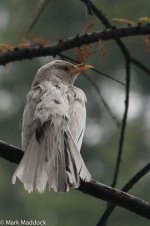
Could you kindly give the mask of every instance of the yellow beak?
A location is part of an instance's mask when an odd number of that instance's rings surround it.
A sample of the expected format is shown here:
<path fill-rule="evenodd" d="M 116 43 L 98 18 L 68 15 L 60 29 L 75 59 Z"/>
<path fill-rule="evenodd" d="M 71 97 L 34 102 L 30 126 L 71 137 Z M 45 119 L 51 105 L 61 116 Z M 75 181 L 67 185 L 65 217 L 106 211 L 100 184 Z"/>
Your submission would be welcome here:
<path fill-rule="evenodd" d="M 77 65 L 76 64 L 74 71 L 73 69 L 73 74 L 78 74 L 79 73 L 93 68 L 94 67 L 90 65 L 86 65 L 82 63 Z"/>

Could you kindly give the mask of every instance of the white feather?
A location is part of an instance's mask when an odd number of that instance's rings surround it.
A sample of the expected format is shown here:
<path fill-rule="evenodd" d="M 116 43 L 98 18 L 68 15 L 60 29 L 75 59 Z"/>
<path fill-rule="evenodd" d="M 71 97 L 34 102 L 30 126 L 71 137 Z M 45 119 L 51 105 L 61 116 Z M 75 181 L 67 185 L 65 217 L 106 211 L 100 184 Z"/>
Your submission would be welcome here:
<path fill-rule="evenodd" d="M 50 191 L 52 187 L 54 191 L 68 192 L 70 187 L 79 187 L 80 178 L 86 181 L 90 181 L 91 177 L 80 154 L 80 150 L 84 133 L 86 121 L 86 110 L 85 106 L 86 98 L 84 93 L 79 89 L 73 86 L 68 86 L 68 84 L 56 81 L 43 81 L 37 85 L 33 87 L 27 96 L 27 103 L 24 111 L 22 133 L 22 148 L 25 153 L 21 161 L 12 178 L 12 183 L 15 183 L 17 177 L 24 185 L 25 189 L 29 192 L 37 191 L 42 193 L 46 188 L 47 184 Z M 39 139 L 36 134 L 39 129 Z"/>

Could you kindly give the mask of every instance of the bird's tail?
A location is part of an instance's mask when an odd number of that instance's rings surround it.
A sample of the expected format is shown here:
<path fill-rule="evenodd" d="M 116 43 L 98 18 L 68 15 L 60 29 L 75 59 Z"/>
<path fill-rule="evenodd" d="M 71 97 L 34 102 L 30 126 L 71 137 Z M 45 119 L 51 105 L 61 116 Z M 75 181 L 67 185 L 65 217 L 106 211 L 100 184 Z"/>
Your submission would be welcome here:
<path fill-rule="evenodd" d="M 78 188 L 80 181 L 80 177 L 82 180 L 89 181 L 91 178 L 91 176 L 87 169 L 81 156 L 74 142 L 70 132 L 63 132 L 61 131 L 56 134 L 53 133 L 49 133 L 45 131 L 45 134 L 43 138 L 39 143 L 34 134 L 23 157 L 20 163 L 13 176 L 12 181 L 13 185 L 15 183 L 17 178 L 23 183 L 25 188 L 29 193 L 34 191 L 43 192 L 46 188 L 47 184 L 48 184 L 49 191 L 52 187 L 57 193 L 57 191 L 64 192 L 69 191 L 70 187 Z M 53 134 L 53 136 L 48 135 Z"/>

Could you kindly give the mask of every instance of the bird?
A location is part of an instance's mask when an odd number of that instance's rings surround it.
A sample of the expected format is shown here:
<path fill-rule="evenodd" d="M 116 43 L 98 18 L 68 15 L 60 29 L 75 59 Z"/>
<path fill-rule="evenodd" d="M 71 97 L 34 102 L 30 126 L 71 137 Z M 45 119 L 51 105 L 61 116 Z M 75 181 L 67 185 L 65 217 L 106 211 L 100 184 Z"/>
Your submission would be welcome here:
<path fill-rule="evenodd" d="M 86 95 L 82 90 L 74 85 L 74 83 L 81 71 L 88 70 L 94 68 L 90 65 L 83 64 L 75 64 L 61 60 L 54 60 L 42 66 L 38 71 L 31 85 L 31 89 L 27 95 L 27 102 L 23 114 L 21 139 L 22 147 L 24 153 L 23 157 L 12 177 L 12 183 L 15 184 L 17 177 L 23 184 L 25 189 L 28 193 L 35 192 L 43 193 L 48 188 L 49 191 L 53 190 L 56 192 L 68 192 L 72 188 L 79 188 L 81 180 L 88 182 L 91 180 L 91 175 L 86 166 L 80 152 L 81 147 L 86 124 Z"/>

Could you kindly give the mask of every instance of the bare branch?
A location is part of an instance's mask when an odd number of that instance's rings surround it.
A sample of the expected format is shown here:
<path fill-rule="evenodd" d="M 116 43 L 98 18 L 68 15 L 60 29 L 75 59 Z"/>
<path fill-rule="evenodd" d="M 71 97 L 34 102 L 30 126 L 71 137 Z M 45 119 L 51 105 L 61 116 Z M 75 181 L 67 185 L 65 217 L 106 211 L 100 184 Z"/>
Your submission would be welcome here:
<path fill-rule="evenodd" d="M 124 192 L 119 191 L 118 189 L 112 188 L 108 186 L 93 180 L 90 182 L 85 182 L 81 181 L 81 184 L 79 188 L 77 189 L 87 194 L 91 195 L 95 197 L 103 200 L 114 204 L 114 202 L 117 203 L 118 206 L 122 207 L 131 211 L 147 218 L 150 219 L 150 205 L 147 201 L 146 203 L 145 201 L 128 194 Z M 143 209 L 142 210 L 143 204 L 145 208 Z"/>
<path fill-rule="evenodd" d="M 55 57 L 57 55 L 63 52 L 64 51 L 72 49 L 76 47 L 80 47 L 81 45 L 98 42 L 100 40 L 98 39 L 105 40 L 112 40 L 118 38 L 141 35 L 150 34 L 150 24 L 146 24 L 148 25 L 143 25 L 139 26 L 139 25 L 131 27 L 127 27 L 113 28 L 107 30 L 95 32 L 88 34 L 78 35 L 72 38 L 63 41 L 59 41 L 58 43 L 51 46 L 33 46 L 25 48 L 19 48 L 17 47 L 13 49 L 15 50 L 10 50 L 6 52 L 1 52 L 0 55 L 0 65 L 4 65 L 7 63 L 25 59 L 31 59 L 35 57 L 46 56 L 51 55 Z"/>
<path fill-rule="evenodd" d="M 90 7 L 90 11 L 92 11 L 100 21 L 104 24 L 106 28 L 111 28 L 112 26 L 111 24 L 102 11 L 95 6 L 92 2 L 93 1 L 87 0 L 79 0 L 84 3 L 88 9 L 88 12 Z"/>
<path fill-rule="evenodd" d="M 113 113 L 107 103 L 104 99 L 100 91 L 100 90 L 95 81 L 93 81 L 93 79 L 85 73 L 84 74 L 86 79 L 92 84 L 96 91 L 100 99 L 108 113 L 114 122 L 115 122 L 116 126 L 116 127 L 120 127 L 120 123 L 119 121 Z"/>
<path fill-rule="evenodd" d="M 90 69 L 101 75 L 109 79 L 110 79 L 119 84 L 125 86 L 125 84 L 119 80 L 114 78 L 111 76 L 105 73 L 101 72 L 98 70 L 94 68 Z"/>
<path fill-rule="evenodd" d="M 39 19 L 42 13 L 49 2 L 51 0 L 39 0 L 36 7 L 36 12 L 32 21 L 26 33 L 25 37 L 27 38 L 27 37 L 32 30 Z"/>
<path fill-rule="evenodd" d="M 147 67 L 140 61 L 132 57 L 130 58 L 132 63 L 136 66 L 140 68 L 142 70 L 148 75 L 150 76 L 150 69 Z"/>
<path fill-rule="evenodd" d="M 10 161 L 10 162 L 18 164 L 22 158 L 24 153 L 23 152 L 22 150 L 16 147 L 5 142 L 0 140 L 0 157 L 4 158 L 6 160 Z"/>
<path fill-rule="evenodd" d="M 132 177 L 122 189 L 122 191 L 127 192 L 141 179 L 150 171 L 150 163 L 149 163 L 145 166 Z M 107 223 L 106 222 L 116 207 L 116 206 L 112 204 L 110 205 L 109 205 L 107 209 L 104 212 L 97 225 L 98 226 L 103 226 Z"/>
<path fill-rule="evenodd" d="M 85 182 L 81 181 L 81 184 L 79 188 L 77 189 L 87 194 L 91 195 L 95 197 L 103 200 L 114 204 L 114 201 L 119 206 L 129 210 L 142 216 L 144 215 L 146 218 L 150 219 L 150 204 L 146 202 L 145 201 L 128 194 L 124 192 L 119 191 L 119 190 L 105 185 L 96 181 L 92 180 L 91 182 Z M 145 208 L 143 209 L 142 210 L 143 203 Z"/>
<path fill-rule="evenodd" d="M 129 103 L 129 99 L 130 83 L 130 65 L 131 67 L 130 62 L 130 60 L 128 59 L 126 59 L 126 90 L 125 107 L 124 114 L 123 114 L 121 130 L 119 142 L 117 158 L 115 168 L 114 175 L 112 183 L 112 187 L 115 187 L 117 182 L 119 172 L 121 161 L 122 154 L 123 150 L 123 146 L 124 142 L 125 132 L 127 120 L 128 111 Z"/>
<path fill-rule="evenodd" d="M 101 199 L 108 202 L 112 203 L 128 210 L 135 213 L 148 219 L 150 219 L 150 205 L 149 203 L 134 196 L 130 195 L 126 193 L 110 187 L 101 183 L 91 180 L 92 181 L 88 182 L 81 181 L 81 184 L 78 190 L 97 198 Z M 1 157 L 11 162 L 18 163 L 19 163 L 23 155 L 23 151 L 20 149 L 6 143 L 2 141 L 0 141 L 0 157 Z"/>
<path fill-rule="evenodd" d="M 127 192 L 135 185 L 138 181 L 150 171 L 150 163 L 149 163 L 145 166 L 134 175 L 127 183 L 122 189 L 122 191 Z"/>

